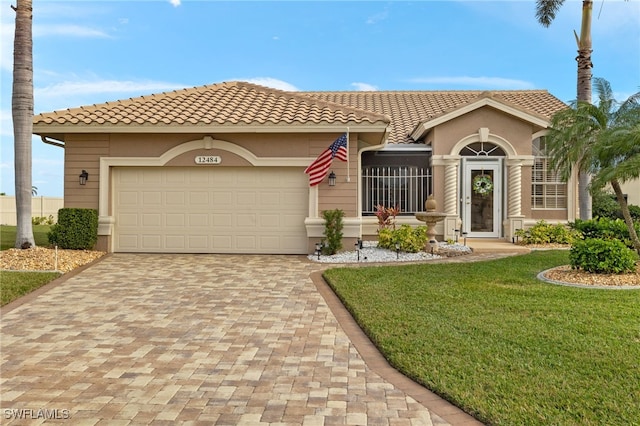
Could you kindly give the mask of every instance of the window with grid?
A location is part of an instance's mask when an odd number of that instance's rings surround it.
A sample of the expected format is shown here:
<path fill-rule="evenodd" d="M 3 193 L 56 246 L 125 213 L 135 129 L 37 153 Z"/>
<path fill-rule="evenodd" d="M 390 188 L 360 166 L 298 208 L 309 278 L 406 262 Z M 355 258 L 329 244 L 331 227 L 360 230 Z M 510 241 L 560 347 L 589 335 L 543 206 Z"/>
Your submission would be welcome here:
<path fill-rule="evenodd" d="M 534 139 L 533 144 L 534 163 L 532 173 L 532 209 L 567 209 L 567 186 L 566 182 L 562 181 L 557 171 L 553 170 L 549 165 L 550 161 L 547 155 L 545 137 Z"/>
<path fill-rule="evenodd" d="M 431 169 L 429 165 L 430 153 L 421 152 L 405 153 L 406 152 L 375 152 L 363 153 L 362 180 L 362 214 L 366 216 L 375 214 L 377 204 L 386 207 L 398 207 L 401 215 L 411 215 L 424 210 L 424 203 L 432 190 Z"/>

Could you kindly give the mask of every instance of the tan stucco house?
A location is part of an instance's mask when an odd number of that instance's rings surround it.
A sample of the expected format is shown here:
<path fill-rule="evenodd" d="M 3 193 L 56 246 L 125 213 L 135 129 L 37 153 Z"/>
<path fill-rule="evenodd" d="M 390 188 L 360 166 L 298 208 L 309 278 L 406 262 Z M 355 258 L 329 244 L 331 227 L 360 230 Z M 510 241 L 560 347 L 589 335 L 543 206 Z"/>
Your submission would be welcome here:
<path fill-rule="evenodd" d="M 493 91 L 286 92 L 243 82 L 228 82 L 36 115 L 33 132 L 65 151 L 64 207 L 96 208 L 99 213 L 99 249 L 111 252 L 260 253 L 308 254 L 323 236 L 322 210 L 341 209 L 345 212 L 345 248 L 358 238 L 376 239 L 376 205 L 399 206 L 402 215 L 397 222 L 419 225 L 413 214 L 424 209 L 425 198 L 432 193 L 447 219 L 437 225 L 440 238 L 450 238 L 462 231 L 469 237 L 511 239 L 515 231 L 543 219 L 552 222 L 574 220 L 577 214 L 575 180 L 564 184 L 548 168 L 543 139 L 552 114 L 567 106 L 545 90 Z M 337 183 L 331 187 L 326 179 L 312 187 L 304 169 L 343 133 L 348 133 L 348 161 L 332 161 Z M 87 179 L 81 185 L 79 177 L 85 170 Z"/>

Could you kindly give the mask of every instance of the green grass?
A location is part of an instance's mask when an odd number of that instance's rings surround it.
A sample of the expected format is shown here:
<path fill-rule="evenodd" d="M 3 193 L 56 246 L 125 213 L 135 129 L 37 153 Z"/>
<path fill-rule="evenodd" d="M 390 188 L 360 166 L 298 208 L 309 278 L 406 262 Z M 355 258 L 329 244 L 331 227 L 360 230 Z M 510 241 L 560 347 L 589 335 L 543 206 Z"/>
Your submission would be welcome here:
<path fill-rule="evenodd" d="M 1 225 L 0 228 L 0 250 L 6 250 L 14 247 L 16 238 L 16 226 Z M 48 234 L 52 226 L 46 225 L 33 225 L 34 238 L 36 246 L 43 246 L 45 247 L 49 245 L 47 234 Z"/>
<path fill-rule="evenodd" d="M 16 299 L 35 290 L 60 276 L 60 273 L 42 272 L 0 271 L 0 293 L 1 307 Z M 3 226 L 0 226 L 0 250 L 6 250 L 14 247 L 16 235 L 16 226 Z M 34 225 L 33 228 L 35 242 L 37 246 L 48 246 L 48 240 L 47 235 L 51 227 L 48 225 Z"/>
<path fill-rule="evenodd" d="M 394 367 L 486 423 L 499 425 L 639 425 L 640 418 L 640 292 L 572 288 L 542 283 L 535 278 L 537 273 L 550 267 L 569 263 L 566 251 L 545 251 L 486 262 L 454 264 L 428 264 L 359 268 L 343 268 L 327 270 L 324 276 L 364 330 Z"/>
<path fill-rule="evenodd" d="M 0 271 L 0 285 L 1 305 L 3 306 L 33 291 L 60 276 L 60 274 L 55 272 L 29 272 L 7 271 Z"/>

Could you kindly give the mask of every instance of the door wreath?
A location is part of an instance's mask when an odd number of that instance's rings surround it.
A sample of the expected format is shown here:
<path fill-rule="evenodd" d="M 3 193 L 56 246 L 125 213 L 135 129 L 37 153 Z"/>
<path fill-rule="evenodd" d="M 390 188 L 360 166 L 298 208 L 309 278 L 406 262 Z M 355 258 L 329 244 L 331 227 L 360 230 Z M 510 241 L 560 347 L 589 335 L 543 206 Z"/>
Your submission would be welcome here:
<path fill-rule="evenodd" d="M 481 174 L 476 176 L 473 180 L 473 191 L 477 194 L 482 195 L 486 195 L 490 194 L 493 190 L 493 183 L 490 175 Z"/>

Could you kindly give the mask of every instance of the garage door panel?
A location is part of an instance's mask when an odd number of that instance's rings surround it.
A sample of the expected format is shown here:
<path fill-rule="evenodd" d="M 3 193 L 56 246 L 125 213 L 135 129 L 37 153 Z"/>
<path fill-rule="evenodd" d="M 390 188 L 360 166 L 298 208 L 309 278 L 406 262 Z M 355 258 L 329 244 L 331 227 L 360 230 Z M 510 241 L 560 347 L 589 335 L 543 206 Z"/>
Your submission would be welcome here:
<path fill-rule="evenodd" d="M 161 225 L 162 218 L 160 214 L 156 213 L 154 214 L 143 214 L 142 217 L 141 226 L 146 227 L 160 227 Z"/>
<path fill-rule="evenodd" d="M 232 237 L 229 235 L 216 235 L 212 237 L 212 246 L 214 250 L 218 250 L 223 253 L 226 251 L 231 252 L 233 246 L 232 242 Z"/>
<path fill-rule="evenodd" d="M 208 226 L 208 214 L 204 213 L 200 214 L 193 214 L 193 213 L 188 215 L 188 226 L 192 228 L 199 228 L 203 229 L 203 232 Z"/>
<path fill-rule="evenodd" d="M 231 227 L 233 226 L 233 217 L 231 213 L 223 213 L 221 214 L 214 214 L 210 217 L 212 217 L 212 227 L 217 229 Z"/>
<path fill-rule="evenodd" d="M 121 247 L 122 251 L 130 250 L 134 250 L 138 248 L 139 244 L 138 240 L 138 236 L 133 234 L 121 234 L 117 236 L 117 244 Z"/>
<path fill-rule="evenodd" d="M 238 227 L 248 227 L 253 228 L 256 226 L 257 222 L 256 218 L 256 214 L 249 214 L 245 213 L 243 214 L 236 214 L 234 215 L 235 219 L 235 225 Z M 238 230 L 238 232 L 243 232 L 240 230 Z"/>
<path fill-rule="evenodd" d="M 137 206 L 139 202 L 138 200 L 139 196 L 140 195 L 136 192 L 135 192 L 124 191 L 119 193 L 117 199 L 117 203 L 120 205 L 126 205 Z"/>
<path fill-rule="evenodd" d="M 144 167 L 114 168 L 114 215 L 116 219 L 114 235 L 114 251 L 136 252 L 259 253 L 307 253 L 307 241 L 304 223 L 308 208 L 308 179 L 298 168 L 248 167 L 182 167 L 178 168 Z"/>
<path fill-rule="evenodd" d="M 165 194 L 165 200 L 166 204 L 171 205 L 175 205 L 180 206 L 185 204 L 185 196 L 184 192 L 170 191 L 166 191 Z"/>
<path fill-rule="evenodd" d="M 186 249 L 185 238 L 183 235 L 166 235 L 165 238 L 165 242 L 164 246 L 167 247 L 172 247 L 176 249 Z"/>
<path fill-rule="evenodd" d="M 153 169 L 150 168 L 141 175 L 142 179 L 138 180 L 143 184 L 147 184 L 162 185 L 162 171 L 159 169 Z"/>
<path fill-rule="evenodd" d="M 118 223 L 123 227 L 137 227 L 138 225 L 138 214 L 136 213 L 132 213 L 128 214 L 124 213 L 121 213 L 117 215 L 117 223 Z"/>
<path fill-rule="evenodd" d="M 142 235 L 142 248 L 145 250 L 157 250 L 163 248 L 161 243 L 163 239 L 162 235 L 152 234 Z"/>
<path fill-rule="evenodd" d="M 162 203 L 162 193 L 158 191 L 155 191 L 151 192 L 143 192 L 142 195 L 142 202 L 147 205 L 153 205 L 160 206 Z"/>
<path fill-rule="evenodd" d="M 192 205 L 207 205 L 209 202 L 209 193 L 204 191 L 191 191 L 189 194 L 189 204 Z"/>
<path fill-rule="evenodd" d="M 180 213 L 169 213 L 165 215 L 165 223 L 167 227 L 184 227 L 186 223 L 185 220 L 186 214 Z"/>

